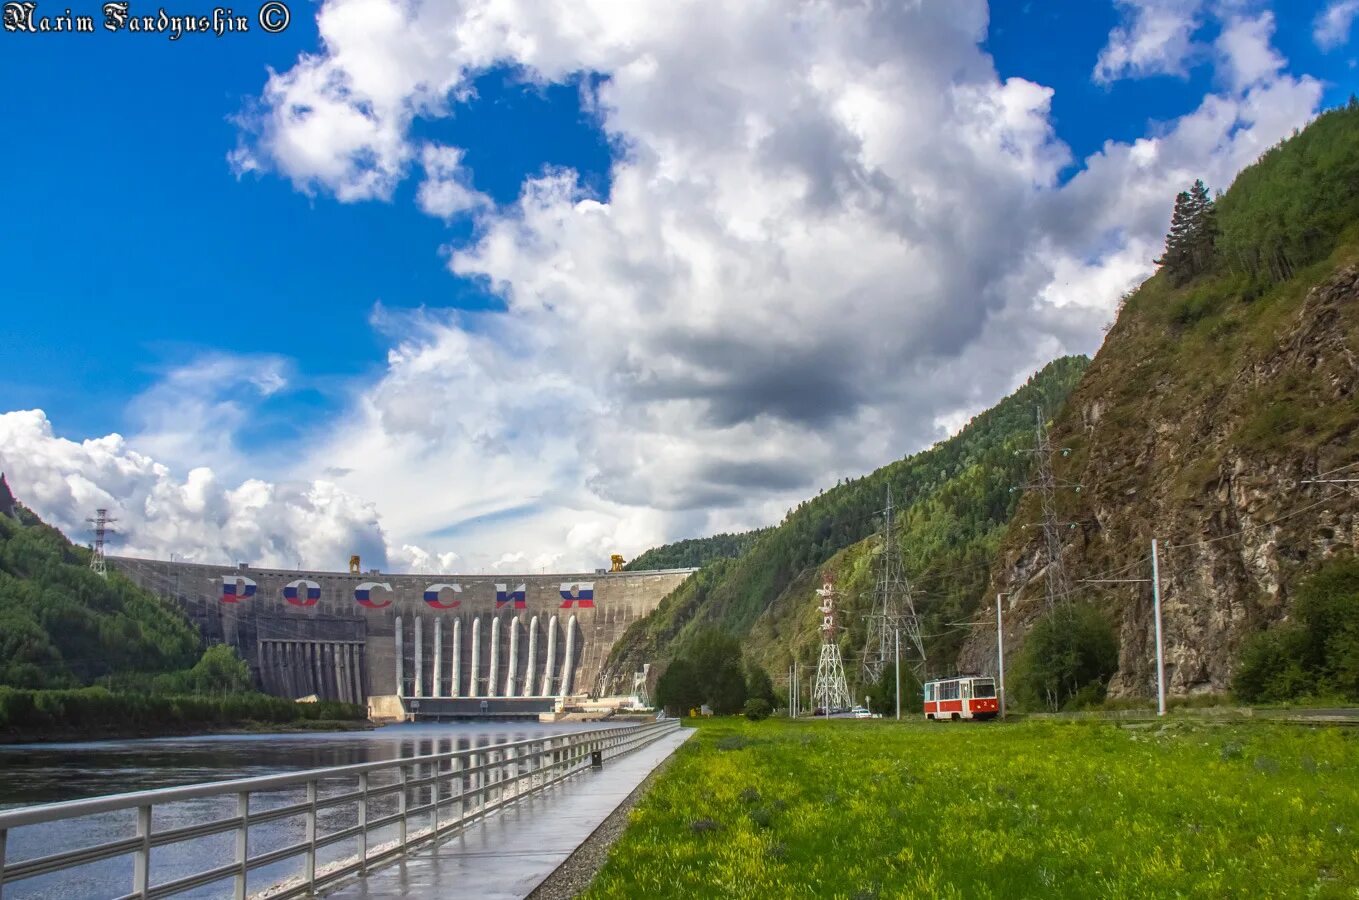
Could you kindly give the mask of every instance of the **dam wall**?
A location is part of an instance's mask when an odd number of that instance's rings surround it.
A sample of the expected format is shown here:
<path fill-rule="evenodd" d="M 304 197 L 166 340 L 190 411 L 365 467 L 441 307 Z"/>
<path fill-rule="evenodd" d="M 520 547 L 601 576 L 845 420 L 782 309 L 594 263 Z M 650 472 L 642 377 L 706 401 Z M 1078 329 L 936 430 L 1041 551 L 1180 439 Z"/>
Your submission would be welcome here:
<path fill-rule="evenodd" d="M 471 576 L 368 573 L 360 574 L 220 566 L 108 556 L 108 564 L 140 586 L 177 603 L 209 642 L 231 644 L 248 664 L 257 688 L 267 693 L 293 699 L 308 696 L 363 704 L 371 696 L 397 695 L 406 698 L 546 698 L 631 692 L 633 674 L 600 671 L 612 647 L 629 624 L 650 612 L 695 570 L 687 569 L 638 572 Z"/>

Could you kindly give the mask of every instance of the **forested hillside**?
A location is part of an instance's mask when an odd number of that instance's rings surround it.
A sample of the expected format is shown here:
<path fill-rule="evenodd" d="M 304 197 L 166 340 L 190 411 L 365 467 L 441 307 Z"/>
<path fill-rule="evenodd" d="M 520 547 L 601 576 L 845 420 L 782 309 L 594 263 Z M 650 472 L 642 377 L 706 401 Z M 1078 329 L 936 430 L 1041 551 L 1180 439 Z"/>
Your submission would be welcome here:
<path fill-rule="evenodd" d="M 1154 685 L 1154 634 L 1150 582 L 1150 540 L 1159 539 L 1168 684 L 1171 693 L 1223 692 L 1230 689 L 1242 652 L 1264 630 L 1293 620 L 1298 592 L 1315 573 L 1333 571 L 1354 553 L 1359 537 L 1359 497 L 1347 481 L 1359 471 L 1359 189 L 1359 102 L 1324 114 L 1306 129 L 1262 155 L 1215 203 L 1194 188 L 1180 196 L 1159 272 L 1130 297 L 1081 383 L 1053 427 L 1054 442 L 1073 451 L 1055 462 L 1058 477 L 1084 490 L 1059 492 L 1060 517 L 1078 526 L 1068 531 L 1061 556 L 1074 600 L 1100 610 L 1117 636 L 1120 652 L 1111 694 L 1147 697 Z M 1028 497 L 1000 547 L 990 592 L 1008 593 L 1007 646 L 1017 650 L 1046 609 L 1044 574 L 1051 562 L 1036 530 L 1018 527 L 1038 520 L 1037 502 Z M 1321 664 L 1288 659 L 1281 647 L 1299 644 L 1281 640 L 1268 668 L 1277 673 L 1295 673 L 1294 695 L 1320 691 L 1302 673 Z M 986 667 L 994 652 L 994 632 L 979 621 L 961 657 L 965 665 Z"/>
<path fill-rule="evenodd" d="M 696 568 L 718 559 L 735 558 L 746 552 L 758 538 L 771 529 L 757 529 L 751 531 L 736 533 L 724 533 L 708 537 L 683 540 L 649 549 L 623 567 L 628 571 L 640 571 L 677 568 Z"/>
<path fill-rule="evenodd" d="M 17 509 L 18 519 L 0 514 L 0 685 L 55 688 L 87 685 L 104 676 L 135 672 L 159 672 L 190 668 L 200 656 L 199 635 L 178 610 L 111 571 L 105 580 L 89 570 L 89 552 L 75 548 L 57 530 L 46 525 L 25 509 Z"/>
<path fill-rule="evenodd" d="M 1020 496 L 1010 489 L 1025 482 L 1030 458 L 1014 451 L 1031 445 L 1037 410 L 1050 414 L 1059 408 L 1087 365 L 1084 357 L 1068 357 L 1051 363 L 1006 400 L 974 418 L 960 433 L 932 448 L 845 483 L 797 506 L 780 525 L 761 534 L 741 557 L 713 561 L 663 601 L 655 612 L 632 625 L 615 647 L 606 668 L 616 675 L 671 657 L 703 623 L 712 622 L 745 639 L 748 652 L 774 674 L 784 670 L 795 648 L 808 659 L 818 638 L 811 591 L 817 571 L 828 562 L 839 572 L 846 602 L 843 644 L 846 658 L 857 659 L 865 638 L 864 622 L 876 540 L 865 540 L 879 531 L 888 486 L 894 491 L 908 570 L 923 592 L 918 602 L 930 618 L 932 635 L 938 625 L 972 613 L 986 585 L 990 555 Z M 931 641 L 932 655 L 951 656 L 958 644 L 958 635 L 940 634 Z"/>

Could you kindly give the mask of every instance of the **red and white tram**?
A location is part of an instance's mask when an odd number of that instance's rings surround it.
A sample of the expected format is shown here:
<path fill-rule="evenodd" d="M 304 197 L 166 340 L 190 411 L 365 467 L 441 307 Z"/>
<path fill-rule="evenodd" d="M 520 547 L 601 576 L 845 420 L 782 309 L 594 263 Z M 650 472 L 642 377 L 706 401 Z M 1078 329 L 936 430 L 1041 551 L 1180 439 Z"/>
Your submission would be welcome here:
<path fill-rule="evenodd" d="M 937 720 L 952 719 L 968 719 L 985 720 L 998 716 L 999 706 L 994 678 L 979 676 L 962 676 L 953 678 L 930 681 L 924 685 L 924 713 L 927 719 Z"/>

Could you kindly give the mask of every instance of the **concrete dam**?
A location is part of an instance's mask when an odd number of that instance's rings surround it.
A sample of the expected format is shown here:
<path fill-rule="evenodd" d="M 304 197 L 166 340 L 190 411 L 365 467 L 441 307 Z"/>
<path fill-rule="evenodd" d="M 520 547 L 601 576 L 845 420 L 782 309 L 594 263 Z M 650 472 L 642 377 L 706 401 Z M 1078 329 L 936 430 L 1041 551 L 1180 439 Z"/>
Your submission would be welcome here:
<path fill-rule="evenodd" d="M 404 705 L 437 715 L 489 714 L 549 710 L 564 697 L 631 694 L 634 673 L 602 671 L 610 650 L 628 625 L 655 609 L 661 600 L 695 571 L 690 569 L 582 574 L 468 576 L 322 572 L 208 565 L 108 556 L 108 564 L 140 586 L 177 603 L 210 643 L 230 643 L 248 664 L 257 687 L 268 694 L 292 698 L 312 696 L 361 704 L 375 697 L 400 697 Z"/>

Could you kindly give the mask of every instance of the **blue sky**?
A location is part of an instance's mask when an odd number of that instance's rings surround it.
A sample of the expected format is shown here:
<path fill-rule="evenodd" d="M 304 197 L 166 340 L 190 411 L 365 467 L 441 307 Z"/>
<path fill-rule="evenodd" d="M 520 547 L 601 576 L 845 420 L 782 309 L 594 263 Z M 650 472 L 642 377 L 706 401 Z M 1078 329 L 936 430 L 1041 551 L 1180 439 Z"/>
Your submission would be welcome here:
<path fill-rule="evenodd" d="M 288 32 L 206 36 L 0 34 L 0 74 L 7 86 L 0 157 L 7 177 L 0 220 L 6 363 L 0 370 L 0 411 L 42 409 L 56 436 L 78 441 L 115 432 L 148 436 L 132 448 L 157 455 L 180 480 L 196 465 L 214 465 L 227 488 L 250 477 L 276 481 L 323 477 L 324 459 L 288 466 L 341 437 L 337 427 L 394 392 L 392 352 L 416 330 L 411 358 L 494 331 L 508 367 L 568 351 L 536 344 L 533 331 L 501 333 L 503 313 L 532 270 L 499 264 L 496 247 L 514 245 L 526 260 L 543 235 L 513 232 L 524 182 L 562 169 L 577 173 L 573 199 L 611 200 L 611 164 L 629 159 L 670 185 L 663 159 L 674 149 L 646 119 L 656 109 L 675 122 L 689 114 L 685 86 L 693 84 L 700 104 L 722 105 L 729 82 L 700 95 L 702 76 L 678 76 L 674 88 L 632 108 L 625 68 L 609 71 L 506 53 L 471 66 L 459 89 L 471 97 L 396 125 L 409 154 L 391 191 L 354 199 L 277 149 L 265 127 L 269 73 L 297 74 L 301 54 L 317 54 L 342 69 L 342 55 L 326 56 L 315 16 L 321 7 L 297 2 Z M 1342 102 L 1356 88 L 1356 43 L 1320 48 L 1314 31 L 1323 4 L 1163 0 L 1194 20 L 1191 54 L 1164 64 L 1181 74 L 1129 70 L 1110 79 L 1093 74 L 1116 29 L 1136 27 L 1138 2 L 993 2 L 983 38 L 959 43 L 959 72 L 990 59 L 1014 103 L 1031 104 L 1050 135 L 1028 121 L 1010 142 L 1033 139 L 1036 154 L 1065 154 L 1043 191 L 1075 197 L 1087 159 L 1106 145 L 1168 134 L 1212 94 L 1245 98 L 1211 48 L 1230 23 L 1272 15 L 1268 38 L 1287 63 L 1255 85 L 1316 79 L 1322 107 Z M 986 384 L 941 400 L 925 415 L 929 430 L 893 432 L 896 445 L 827 460 L 816 469 L 769 465 L 769 484 L 801 486 L 736 504 L 741 485 L 716 476 L 702 495 L 671 499 L 655 478 L 640 488 L 619 471 L 662 455 L 673 440 L 636 453 L 633 463 L 589 455 L 592 437 L 577 435 L 560 458 L 543 451 L 544 479 L 420 523 L 387 526 L 388 550 L 407 537 L 465 535 L 471 524 L 564 506 L 583 516 L 617 504 L 641 511 L 630 527 L 638 542 L 726 525 L 761 524 L 798 492 L 914 449 L 999 396 L 1043 355 L 1037 349 Z M 594 415 L 609 408 L 616 384 L 656 383 L 634 370 L 641 352 L 620 353 L 608 384 L 584 399 L 561 372 L 543 379 L 542 403 L 485 432 L 463 427 L 460 440 L 493 456 L 505 441 L 551 432 L 553 414 Z M 713 364 L 722 342 L 700 329 L 677 340 L 702 352 L 702 373 L 629 402 L 629 413 L 683 395 L 709 405 L 784 379 L 773 362 L 756 374 L 763 347 L 729 348 L 739 365 Z M 168 389 L 179 372 L 219 357 L 276 367 L 279 383 L 187 381 L 214 413 L 201 426 L 226 429 L 220 455 L 193 456 L 214 438 L 152 435 L 185 394 Z M 419 147 L 459 148 L 459 178 L 490 201 L 443 219 L 420 208 Z M 1100 292 L 1146 269 L 1147 250 L 1112 228 L 1109 241 L 1070 254 Z M 1054 323 L 1045 350 L 1088 350 L 1091 325 Z M 685 459 L 698 478 L 732 469 L 733 459 Z M 635 269 L 620 284 L 645 314 L 646 289 Z M 561 37 L 567 60 L 609 57 Z M 241 171 L 227 157 L 242 145 L 261 171 Z M 576 343 L 618 342 L 606 321 Z M 383 4 L 350 0 L 327 6 L 364 15 Z M 346 483 L 388 523 L 384 499 Z M 1063 310 L 1062 282 L 1032 284 Z M 460 276 L 449 272 L 449 248 L 471 254 Z M 704 57 L 707 48 L 692 45 L 659 64 Z M 548 286 L 534 294 L 548 310 L 565 311 Z M 857 383 L 825 394 L 866 402 Z M 1038 95 L 1017 90 L 1029 84 L 1052 89 L 1046 112 Z M 689 191 L 654 216 L 682 215 Z M 380 421 L 391 424 L 410 410 L 382 407 Z M 949 70 L 924 49 L 920 65 Z M 476 469 L 485 457 L 473 454 L 455 464 Z M 426 458 L 446 438 L 427 434 Z M 731 421 L 711 408 L 698 421 Z M 718 158 L 722 142 L 716 137 L 702 146 Z M 449 308 L 471 312 L 469 318 L 447 319 Z M 490 388 L 462 386 L 479 397 Z"/>

